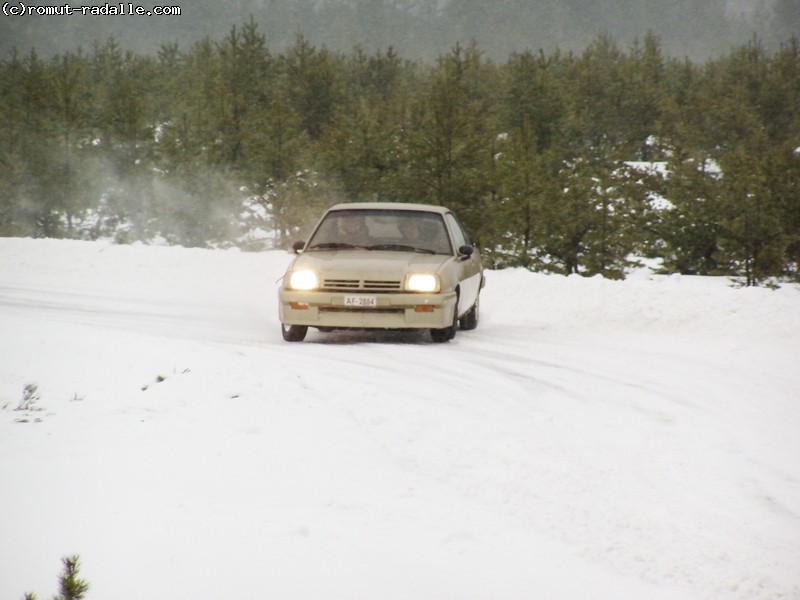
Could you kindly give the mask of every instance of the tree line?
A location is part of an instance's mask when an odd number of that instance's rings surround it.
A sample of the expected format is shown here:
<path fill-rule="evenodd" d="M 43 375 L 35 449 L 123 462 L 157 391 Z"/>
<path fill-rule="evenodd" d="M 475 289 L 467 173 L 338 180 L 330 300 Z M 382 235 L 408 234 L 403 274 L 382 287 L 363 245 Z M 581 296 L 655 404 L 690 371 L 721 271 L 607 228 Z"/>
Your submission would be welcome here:
<path fill-rule="evenodd" d="M 176 43 L 163 45 L 152 55 L 123 51 L 115 40 L 41 60 L 35 52 L 13 53 L 0 64 L 0 236 L 113 237 L 121 242 L 160 240 L 181 245 L 264 247 L 258 231 L 276 231 L 269 243 L 285 246 L 302 234 L 325 207 L 337 201 L 378 200 L 443 204 L 457 211 L 492 266 L 622 278 L 637 256 L 658 259 L 667 272 L 735 276 L 750 286 L 773 277 L 798 277 L 800 238 L 800 41 L 794 37 L 772 52 L 756 38 L 721 57 L 700 63 L 667 57 L 654 33 L 622 49 L 609 35 L 599 35 L 581 52 L 518 52 L 501 62 L 489 60 L 477 44 L 455 45 L 432 63 L 405 59 L 394 50 L 338 52 L 315 46 L 300 34 L 284 52 L 272 52 L 253 18 L 217 40 L 206 38 L 184 51 Z"/>

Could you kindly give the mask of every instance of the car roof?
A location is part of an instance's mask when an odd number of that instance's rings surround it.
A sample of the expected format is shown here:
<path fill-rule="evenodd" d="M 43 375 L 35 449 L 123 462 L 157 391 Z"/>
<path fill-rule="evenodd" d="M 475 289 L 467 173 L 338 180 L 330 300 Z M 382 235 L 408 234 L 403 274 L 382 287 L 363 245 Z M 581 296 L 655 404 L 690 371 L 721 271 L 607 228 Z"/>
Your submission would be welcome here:
<path fill-rule="evenodd" d="M 377 202 L 354 202 L 352 203 L 339 203 L 329 208 L 328 212 L 343 210 L 401 210 L 430 212 L 442 214 L 450 212 L 446 207 L 437 205 L 413 203 Z"/>

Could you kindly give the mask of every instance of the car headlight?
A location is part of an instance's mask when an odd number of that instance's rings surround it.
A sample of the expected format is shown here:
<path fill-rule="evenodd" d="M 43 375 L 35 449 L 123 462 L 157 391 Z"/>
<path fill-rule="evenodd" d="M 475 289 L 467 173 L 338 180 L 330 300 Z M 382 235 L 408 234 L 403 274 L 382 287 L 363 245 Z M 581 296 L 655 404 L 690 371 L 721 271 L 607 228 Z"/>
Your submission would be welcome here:
<path fill-rule="evenodd" d="M 440 287 L 439 280 L 437 276 L 433 274 L 412 274 L 407 277 L 406 284 L 406 290 L 414 292 L 424 292 L 431 293 L 438 292 Z"/>
<path fill-rule="evenodd" d="M 316 289 L 319 285 L 319 281 L 316 272 L 309 270 L 299 270 L 291 273 L 289 281 L 289 287 L 294 290 L 305 291 Z"/>

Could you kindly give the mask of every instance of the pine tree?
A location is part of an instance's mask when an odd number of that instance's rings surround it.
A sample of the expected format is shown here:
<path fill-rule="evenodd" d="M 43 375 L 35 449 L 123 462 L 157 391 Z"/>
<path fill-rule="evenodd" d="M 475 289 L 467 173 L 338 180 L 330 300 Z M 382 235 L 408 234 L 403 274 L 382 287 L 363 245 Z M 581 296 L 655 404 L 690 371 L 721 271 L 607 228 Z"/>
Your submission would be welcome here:
<path fill-rule="evenodd" d="M 781 204 L 781 198 L 776 197 L 765 177 L 761 159 L 753 159 L 749 152 L 733 152 L 728 154 L 722 164 L 724 171 L 722 179 L 722 201 L 720 243 L 723 256 L 727 259 L 734 273 L 743 278 L 746 286 L 757 285 L 768 278 L 782 275 L 785 270 L 786 249 L 797 237 L 796 233 L 790 239 L 783 227 L 784 215 Z"/>
<path fill-rule="evenodd" d="M 786 242 L 785 253 L 783 257 L 783 272 L 800 281 L 800 192 L 800 145 L 791 142 L 787 142 L 778 147 L 772 148 L 762 161 L 764 177 L 771 196 L 771 200 L 780 212 L 783 231 L 782 235 Z"/>
<path fill-rule="evenodd" d="M 541 52 L 535 55 L 527 52 L 511 57 L 503 71 L 503 86 L 499 96 L 502 101 L 500 135 L 495 141 L 496 147 L 492 153 L 497 167 L 493 188 L 497 190 L 498 197 L 491 207 L 496 216 L 493 220 L 496 241 L 503 249 L 503 255 L 511 251 L 512 257 L 502 257 L 502 263 L 519 264 L 528 268 L 538 268 L 537 249 L 544 241 L 536 234 L 542 232 L 539 223 L 547 212 L 543 201 L 544 191 L 551 182 L 547 155 L 551 154 L 552 145 L 561 139 L 565 110 L 564 93 L 559 80 L 560 57 L 558 53 L 550 57 Z"/>
<path fill-rule="evenodd" d="M 64 570 L 59 579 L 60 596 L 59 600 L 82 600 L 85 596 L 90 586 L 86 581 L 78 577 L 80 566 L 80 561 L 78 556 L 71 556 L 63 559 Z"/>
<path fill-rule="evenodd" d="M 24 88 L 25 68 L 23 61 L 15 51 L 8 60 L 0 62 L 0 235 L 29 235 L 34 231 L 36 215 L 31 204 L 31 193 L 27 176 L 28 164 L 24 157 L 25 153 L 24 143 L 29 138 L 23 126 L 24 102 L 23 92 Z"/>
<path fill-rule="evenodd" d="M 241 28 L 233 27 L 218 48 L 220 68 L 219 87 L 217 92 L 221 110 L 218 132 L 220 136 L 224 163 L 236 169 L 251 170 L 260 169 L 261 139 L 257 132 L 264 112 L 270 104 L 269 82 L 271 63 L 264 36 L 258 32 L 257 27 L 251 16 L 250 21 Z"/>
<path fill-rule="evenodd" d="M 63 570 L 59 577 L 59 592 L 54 598 L 54 600 L 83 600 L 85 597 L 90 587 L 89 583 L 85 580 L 79 577 L 80 565 L 80 559 L 76 554 L 62 559 Z M 24 600 L 37 600 L 37 596 L 33 593 L 28 592 L 24 596 Z"/>
<path fill-rule="evenodd" d="M 629 181 L 633 175 L 618 163 L 607 159 L 604 149 L 598 149 L 597 154 L 561 161 L 543 194 L 544 203 L 537 216 L 540 221 L 540 237 L 543 262 L 557 265 L 564 274 L 600 275 L 611 278 L 623 278 L 627 267 L 631 266 L 629 255 L 637 246 L 637 235 L 640 228 L 638 216 L 642 210 L 643 199 L 640 192 L 630 192 L 639 185 Z"/>
<path fill-rule="evenodd" d="M 488 93 L 493 84 L 491 68 L 485 64 L 478 49 L 474 46 L 465 49 L 457 44 L 449 54 L 441 58 L 429 78 L 426 92 L 412 109 L 411 122 L 403 137 L 406 166 L 404 190 L 408 198 L 450 207 L 457 211 L 468 230 L 480 242 L 487 224 L 485 203 L 490 195 L 485 176 L 493 161 L 491 140 L 495 131 L 494 116 Z"/>
<path fill-rule="evenodd" d="M 303 127 L 312 141 L 318 140 L 333 117 L 338 99 L 337 78 L 337 66 L 334 56 L 326 49 L 318 50 L 303 37 L 298 36 L 293 47 L 288 50 L 285 59 L 289 85 L 289 99 L 300 118 Z"/>
<path fill-rule="evenodd" d="M 396 159 L 396 142 L 403 126 L 406 87 L 401 80 L 401 61 L 392 48 L 369 56 L 358 48 L 345 66 L 342 88 L 342 98 L 332 122 L 321 142 L 321 155 L 326 172 L 333 174 L 341 183 L 346 196 L 351 199 L 366 199 L 405 200 L 395 187 Z"/>
<path fill-rule="evenodd" d="M 722 205 L 719 176 L 715 163 L 702 156 L 694 156 L 682 151 L 677 151 L 667 163 L 668 172 L 664 184 L 664 196 L 667 203 L 656 212 L 656 222 L 649 225 L 656 235 L 657 254 L 663 259 L 663 266 L 666 271 L 686 274 L 709 275 L 720 274 L 724 272 L 719 245 L 721 209 Z"/>
<path fill-rule="evenodd" d="M 49 194 L 58 199 L 57 209 L 64 214 L 66 225 L 65 236 L 70 237 L 76 236 L 73 230 L 75 216 L 87 209 L 95 207 L 98 198 L 86 197 L 94 187 L 88 178 L 93 174 L 89 164 L 84 160 L 91 135 L 90 113 L 93 103 L 87 61 L 80 53 L 60 56 L 55 58 L 49 68 L 49 81 L 52 92 L 50 112 L 53 118 L 54 153 L 51 159 L 54 172 L 58 174 L 58 178 L 50 187 Z"/>
<path fill-rule="evenodd" d="M 544 159 L 537 149 L 537 140 L 528 118 L 523 118 L 521 124 L 509 133 L 504 132 L 498 136 L 495 157 L 497 168 L 497 198 L 491 207 L 493 217 L 492 254 L 499 251 L 499 256 L 491 256 L 496 266 L 521 266 L 527 268 L 535 268 L 537 222 L 543 218 L 542 191 L 545 185 Z"/>
<path fill-rule="evenodd" d="M 17 190 L 24 191 L 24 195 L 20 199 L 23 203 L 21 215 L 27 222 L 25 227 L 30 229 L 30 233 L 47 237 L 61 235 L 61 226 L 59 215 L 59 198 L 50 194 L 56 175 L 51 163 L 52 155 L 52 145 L 50 137 L 50 126 L 51 114 L 49 110 L 50 91 L 46 66 L 35 51 L 31 51 L 28 56 L 23 59 L 20 70 L 16 73 L 19 92 L 14 94 L 16 109 L 12 111 L 19 119 L 14 148 L 16 152 L 12 156 L 24 162 L 22 181 L 18 181 Z"/>

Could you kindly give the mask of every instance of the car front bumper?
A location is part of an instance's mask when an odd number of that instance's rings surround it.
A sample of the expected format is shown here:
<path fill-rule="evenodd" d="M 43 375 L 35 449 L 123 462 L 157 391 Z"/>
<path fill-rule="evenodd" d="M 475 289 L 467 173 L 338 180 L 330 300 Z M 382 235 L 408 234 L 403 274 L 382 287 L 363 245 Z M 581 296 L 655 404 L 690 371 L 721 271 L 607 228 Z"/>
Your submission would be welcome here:
<path fill-rule="evenodd" d="M 457 297 L 455 292 L 441 294 L 403 293 L 368 293 L 364 296 L 374 297 L 375 306 L 363 307 L 346 306 L 346 297 L 352 295 L 339 292 L 317 291 L 313 292 L 279 289 L 279 318 L 284 325 L 300 325 L 321 328 L 344 328 L 361 329 L 370 328 L 393 329 L 427 328 L 438 329 L 452 326 Z"/>

